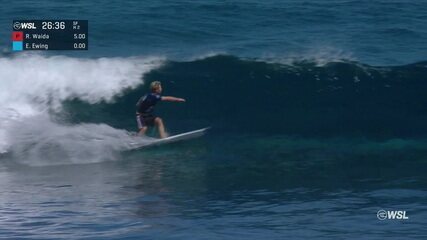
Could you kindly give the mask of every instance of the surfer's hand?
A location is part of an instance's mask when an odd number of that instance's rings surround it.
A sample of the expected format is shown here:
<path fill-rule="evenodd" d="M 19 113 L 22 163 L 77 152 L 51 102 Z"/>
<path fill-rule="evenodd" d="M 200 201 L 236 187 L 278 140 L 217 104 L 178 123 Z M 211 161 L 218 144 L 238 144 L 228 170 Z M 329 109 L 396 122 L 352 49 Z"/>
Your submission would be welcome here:
<path fill-rule="evenodd" d="M 186 102 L 186 100 L 182 98 L 180 98 L 179 97 L 178 102 Z"/>

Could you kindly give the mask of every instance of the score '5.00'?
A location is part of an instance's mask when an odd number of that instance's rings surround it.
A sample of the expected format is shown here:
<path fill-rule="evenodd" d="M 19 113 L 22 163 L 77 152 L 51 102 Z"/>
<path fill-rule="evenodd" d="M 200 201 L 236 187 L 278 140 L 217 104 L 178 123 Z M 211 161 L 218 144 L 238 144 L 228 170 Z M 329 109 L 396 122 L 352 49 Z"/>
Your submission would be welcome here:
<path fill-rule="evenodd" d="M 86 39 L 86 34 L 74 34 L 74 39 Z"/>

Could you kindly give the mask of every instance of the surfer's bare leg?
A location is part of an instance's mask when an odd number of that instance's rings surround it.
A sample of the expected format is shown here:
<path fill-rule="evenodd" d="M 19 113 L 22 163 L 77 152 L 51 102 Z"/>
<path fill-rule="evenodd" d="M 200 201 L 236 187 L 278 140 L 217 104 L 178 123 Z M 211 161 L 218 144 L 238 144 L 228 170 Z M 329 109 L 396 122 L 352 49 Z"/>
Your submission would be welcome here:
<path fill-rule="evenodd" d="M 167 133 L 165 131 L 164 125 L 162 119 L 158 117 L 156 117 L 154 121 L 157 127 L 160 137 L 161 138 L 165 138 L 167 137 Z"/>
<path fill-rule="evenodd" d="M 147 129 L 147 127 L 143 127 L 139 129 L 138 135 L 141 136 L 145 135 L 145 133 Z"/>

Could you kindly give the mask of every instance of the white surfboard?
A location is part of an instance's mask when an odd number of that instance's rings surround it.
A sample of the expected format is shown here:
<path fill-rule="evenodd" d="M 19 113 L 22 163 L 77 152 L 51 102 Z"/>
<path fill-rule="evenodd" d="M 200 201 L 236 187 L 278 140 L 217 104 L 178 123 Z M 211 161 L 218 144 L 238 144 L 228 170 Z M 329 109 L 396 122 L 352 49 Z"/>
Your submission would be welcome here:
<path fill-rule="evenodd" d="M 152 146 L 160 145 L 170 143 L 187 140 L 203 136 L 210 127 L 206 127 L 208 128 L 204 128 L 192 131 L 170 136 L 166 138 L 161 139 L 157 139 L 153 138 L 153 140 L 145 143 L 143 144 L 136 144 L 131 148 L 134 149 L 138 149 L 147 147 Z"/>

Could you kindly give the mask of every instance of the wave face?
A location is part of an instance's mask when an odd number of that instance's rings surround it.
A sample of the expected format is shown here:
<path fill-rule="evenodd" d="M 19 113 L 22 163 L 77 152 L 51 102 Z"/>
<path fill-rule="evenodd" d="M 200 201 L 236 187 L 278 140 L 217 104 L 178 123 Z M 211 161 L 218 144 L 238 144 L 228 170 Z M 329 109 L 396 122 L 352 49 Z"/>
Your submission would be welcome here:
<path fill-rule="evenodd" d="M 427 61 L 403 66 L 385 67 L 376 67 L 350 61 L 340 61 L 321 63 L 312 60 L 296 61 L 289 63 L 278 63 L 245 59 L 224 55 L 219 55 L 186 62 L 170 61 L 144 75 L 147 81 L 159 80 L 163 82 L 164 94 L 187 98 L 186 104 L 162 103 L 157 106 L 157 114 L 163 117 L 170 129 L 184 129 L 188 130 L 209 125 L 214 127 L 217 132 L 234 132 L 264 134 L 293 134 L 316 137 L 323 136 L 351 136 L 381 138 L 408 137 L 421 137 L 427 135 L 427 127 L 425 123 L 427 119 L 427 98 L 425 94 L 427 87 Z M 69 120 L 74 123 L 85 122 L 106 123 L 118 128 L 135 129 L 134 116 L 134 108 L 136 100 L 147 91 L 146 86 L 141 85 L 136 88 L 128 90 L 116 98 L 113 103 L 106 102 L 91 104 L 79 100 L 67 101 L 64 108 Z"/>

